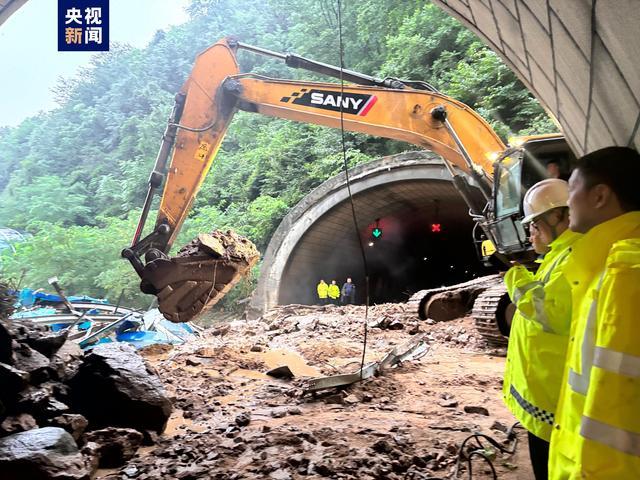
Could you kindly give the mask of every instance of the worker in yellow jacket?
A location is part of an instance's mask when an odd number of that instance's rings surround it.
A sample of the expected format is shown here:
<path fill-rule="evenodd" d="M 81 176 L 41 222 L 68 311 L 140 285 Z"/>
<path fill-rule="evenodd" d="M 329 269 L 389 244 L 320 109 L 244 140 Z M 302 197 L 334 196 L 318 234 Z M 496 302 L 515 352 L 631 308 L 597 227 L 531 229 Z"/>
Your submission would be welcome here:
<path fill-rule="evenodd" d="M 328 291 L 329 301 L 333 304 L 337 304 L 341 293 L 340 289 L 341 288 L 337 285 L 335 280 L 332 280 L 331 284 L 328 287 Z"/>
<path fill-rule="evenodd" d="M 536 253 L 545 255 L 535 274 L 520 264 L 512 267 L 505 276 L 505 282 L 511 299 L 517 308 L 511 325 L 503 391 L 505 404 L 528 431 L 530 456 L 536 480 L 547 480 L 548 473 L 549 442 L 562 379 L 562 368 L 566 355 L 571 317 L 570 287 L 563 274 L 563 269 L 573 245 L 581 235 L 569 230 L 567 181 L 557 179 L 547 179 L 536 184 L 528 190 L 523 201 L 525 216 L 522 223 L 530 228 L 530 240 Z"/>
<path fill-rule="evenodd" d="M 573 312 L 567 360 L 551 443 L 549 466 L 552 480 L 579 479 L 631 480 L 640 478 L 640 190 L 640 154 L 626 147 L 610 147 L 592 153 L 580 159 L 569 183 L 570 228 L 585 235 L 576 245 L 565 267 L 565 274 L 572 288 Z"/>
<path fill-rule="evenodd" d="M 321 279 L 317 286 L 317 293 L 320 305 L 326 305 L 328 301 L 328 291 L 329 287 L 326 282 L 322 279 Z"/>

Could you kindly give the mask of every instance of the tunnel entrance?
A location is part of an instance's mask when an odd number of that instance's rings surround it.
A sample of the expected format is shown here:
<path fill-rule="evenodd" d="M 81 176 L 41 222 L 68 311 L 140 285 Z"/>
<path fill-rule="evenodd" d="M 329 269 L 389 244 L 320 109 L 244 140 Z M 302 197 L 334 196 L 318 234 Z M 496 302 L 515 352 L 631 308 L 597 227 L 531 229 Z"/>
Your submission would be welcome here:
<path fill-rule="evenodd" d="M 473 222 L 468 215 L 468 208 L 455 189 L 440 158 L 428 152 L 412 152 L 381 159 L 352 169 L 350 174 L 359 229 L 355 229 L 343 174 L 329 180 L 308 195 L 285 218 L 275 234 L 265 254 L 257 291 L 252 301 L 253 306 L 262 310 L 278 304 L 317 303 L 315 288 L 320 278 L 329 283 L 334 279 L 340 287 L 350 276 L 356 286 L 356 303 L 364 303 L 366 299 L 365 278 L 362 255 L 358 241 L 363 243 L 368 266 L 370 303 L 405 301 L 418 290 L 461 282 L 488 273 L 477 257 L 472 239 Z M 372 235 L 376 227 L 378 236 Z"/>

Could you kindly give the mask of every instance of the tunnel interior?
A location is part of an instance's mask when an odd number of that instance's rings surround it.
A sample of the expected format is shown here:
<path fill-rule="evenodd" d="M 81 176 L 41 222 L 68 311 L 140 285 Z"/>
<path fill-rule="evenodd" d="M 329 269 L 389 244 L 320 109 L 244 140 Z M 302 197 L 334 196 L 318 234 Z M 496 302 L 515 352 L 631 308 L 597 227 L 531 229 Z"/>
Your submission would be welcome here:
<path fill-rule="evenodd" d="M 355 230 L 350 201 L 341 201 L 313 223 L 297 243 L 290 256 L 280 283 L 278 304 L 300 303 L 307 304 L 317 303 L 315 288 L 320 278 L 329 283 L 334 279 L 340 287 L 349 276 L 356 285 L 356 303 L 364 303 L 366 299 L 365 276 L 362 253 L 358 243 L 359 238 L 364 248 L 369 280 L 369 303 L 377 303 L 405 301 L 418 290 L 458 283 L 490 272 L 478 259 L 472 237 L 473 222 L 468 215 L 468 208 L 449 180 L 422 179 L 394 182 L 370 188 L 355 195 L 353 199 L 359 228 Z M 372 233 L 376 227 L 381 233 L 377 239 Z"/>

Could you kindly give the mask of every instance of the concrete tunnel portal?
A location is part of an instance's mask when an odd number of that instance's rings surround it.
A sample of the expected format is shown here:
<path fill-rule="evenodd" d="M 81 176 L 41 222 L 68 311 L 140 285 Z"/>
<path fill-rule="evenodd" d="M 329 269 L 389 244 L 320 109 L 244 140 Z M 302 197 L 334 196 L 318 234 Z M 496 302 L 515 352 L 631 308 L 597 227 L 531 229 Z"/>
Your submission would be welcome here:
<path fill-rule="evenodd" d="M 298 203 L 282 221 L 265 252 L 257 289 L 251 305 L 262 311 L 279 304 L 316 304 L 315 287 L 321 277 L 329 284 L 334 278 L 340 286 L 350 276 L 357 287 L 356 303 L 365 303 L 365 278 L 358 236 L 363 243 L 369 271 L 370 303 L 406 300 L 414 291 L 463 281 L 488 272 L 478 260 L 472 240 L 473 223 L 468 214 L 468 208 L 453 186 L 451 178 L 439 156 L 428 152 L 410 152 L 379 159 L 350 169 L 350 178 L 359 230 L 356 235 L 344 173 L 327 180 Z M 372 229 L 377 226 L 382 230 L 381 238 L 373 239 Z"/>

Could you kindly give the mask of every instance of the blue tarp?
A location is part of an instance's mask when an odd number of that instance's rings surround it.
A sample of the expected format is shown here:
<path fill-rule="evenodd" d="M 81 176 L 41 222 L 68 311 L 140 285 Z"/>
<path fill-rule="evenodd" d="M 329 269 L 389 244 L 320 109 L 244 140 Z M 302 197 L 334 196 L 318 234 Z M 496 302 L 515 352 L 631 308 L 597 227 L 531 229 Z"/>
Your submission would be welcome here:
<path fill-rule="evenodd" d="M 42 292 L 34 292 L 33 289 L 25 288 L 20 291 L 18 298 L 19 303 L 24 307 L 30 307 L 37 303 L 60 303 L 63 301 L 60 295 Z M 86 302 L 100 304 L 108 304 L 108 299 L 99 299 L 82 295 L 84 296 L 69 296 L 67 297 L 70 302 Z"/>

